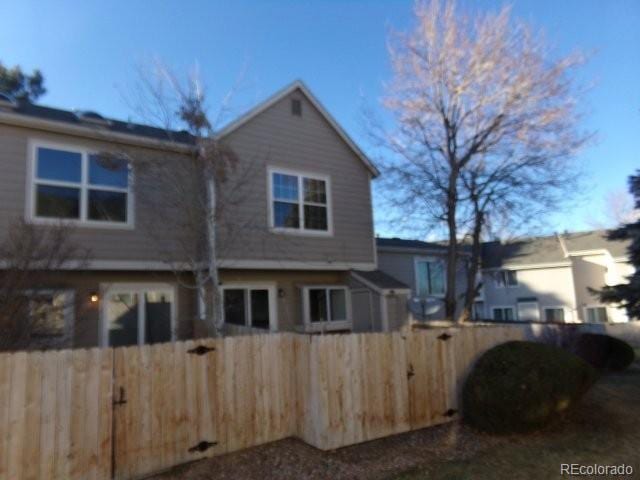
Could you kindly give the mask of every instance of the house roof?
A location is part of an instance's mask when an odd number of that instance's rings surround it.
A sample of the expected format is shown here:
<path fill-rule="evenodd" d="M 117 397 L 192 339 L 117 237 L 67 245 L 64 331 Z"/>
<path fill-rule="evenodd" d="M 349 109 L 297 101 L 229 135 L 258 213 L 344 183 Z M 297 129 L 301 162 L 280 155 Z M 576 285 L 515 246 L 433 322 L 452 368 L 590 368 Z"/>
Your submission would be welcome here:
<path fill-rule="evenodd" d="M 549 237 L 539 237 L 507 242 L 494 241 L 482 243 L 482 266 L 485 268 L 497 268 L 508 264 L 513 265 L 540 264 L 564 262 L 567 261 L 561 244 L 555 236 Z"/>
<path fill-rule="evenodd" d="M 566 262 L 569 255 L 579 255 L 596 250 L 606 250 L 615 258 L 627 256 L 628 241 L 610 240 L 606 238 L 606 229 L 593 231 L 566 233 L 550 236 L 528 238 L 502 243 L 498 241 L 484 243 L 482 247 L 483 267 L 488 268 L 495 268 L 505 265 L 525 265 Z"/>
<path fill-rule="evenodd" d="M 55 122 L 72 126 L 98 129 L 102 131 L 125 135 L 188 145 L 193 143 L 193 138 L 187 131 L 174 131 L 141 124 L 105 118 L 94 112 L 83 112 L 66 110 L 39 105 L 28 102 L 19 102 L 7 110 L 8 113 L 30 118 Z"/>
<path fill-rule="evenodd" d="M 427 242 L 418 240 L 406 239 L 397 238 L 397 237 L 390 238 L 376 237 L 376 243 L 377 247 L 383 249 L 389 248 L 390 249 L 417 250 L 425 250 L 446 252 L 447 248 L 446 244 L 440 243 Z"/>
<path fill-rule="evenodd" d="M 614 258 L 626 256 L 630 241 L 610 240 L 606 238 L 607 230 L 590 231 L 564 234 L 562 236 L 569 252 L 582 252 L 590 250 L 607 249 Z"/>
<path fill-rule="evenodd" d="M 533 237 L 505 242 L 498 241 L 482 242 L 482 254 L 483 268 L 498 268 L 508 265 L 535 265 L 568 262 L 568 255 L 577 255 L 596 250 L 607 250 L 614 258 L 625 257 L 629 242 L 610 240 L 606 238 L 606 230 L 597 230 L 584 232 L 564 233 L 560 235 Z M 376 238 L 377 247 L 382 250 L 396 250 L 408 252 L 446 252 L 446 244 L 396 238 Z M 560 242 L 560 237 L 565 246 Z"/>
<path fill-rule="evenodd" d="M 311 103 L 315 107 L 341 138 L 361 161 L 374 177 L 377 177 L 380 173 L 373 163 L 363 152 L 334 118 L 301 80 L 296 80 L 282 89 L 272 95 L 221 129 L 216 135 L 219 139 L 231 133 L 267 109 L 293 92 L 299 90 Z"/>
<path fill-rule="evenodd" d="M 356 277 L 364 280 L 381 290 L 401 290 L 410 288 L 408 285 L 400 281 L 388 274 L 379 270 L 367 271 L 354 270 L 353 272 Z"/>

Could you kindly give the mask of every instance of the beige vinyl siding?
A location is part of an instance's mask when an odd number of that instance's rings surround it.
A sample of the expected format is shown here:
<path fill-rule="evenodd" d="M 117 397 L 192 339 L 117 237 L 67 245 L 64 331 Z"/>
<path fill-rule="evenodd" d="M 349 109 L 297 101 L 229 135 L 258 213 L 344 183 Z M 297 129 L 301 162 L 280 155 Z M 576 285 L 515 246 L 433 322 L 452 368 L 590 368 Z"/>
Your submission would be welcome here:
<path fill-rule="evenodd" d="M 135 158 L 136 155 L 148 157 L 156 153 L 151 149 L 135 149 L 115 144 L 15 127 L 0 125 L 0 238 L 4 236 L 13 222 L 25 218 L 27 191 L 27 166 L 29 155 L 29 141 L 43 141 L 99 151 L 126 152 Z M 73 228 L 73 238 L 84 248 L 90 250 L 90 260 L 147 261 L 164 261 L 154 246 L 157 239 L 158 247 L 169 251 L 173 250 L 177 238 L 172 234 L 177 231 L 177 224 L 172 223 L 172 218 L 165 218 L 166 226 L 166 235 L 151 241 L 148 232 L 142 225 L 145 218 L 158 212 L 142 211 L 136 203 L 134 207 L 135 225 L 133 229 L 121 228 L 107 228 L 79 226 Z M 138 182 L 144 178 L 136 178 Z"/>
<path fill-rule="evenodd" d="M 299 262 L 298 268 L 304 269 L 304 262 L 322 263 L 325 267 L 348 264 L 361 268 L 374 267 L 373 226 L 370 192 L 371 172 L 305 97 L 297 91 L 292 93 L 302 100 L 302 118 L 291 115 L 290 96 L 278 102 L 228 135 L 225 139 L 239 158 L 223 188 L 224 209 L 219 236 L 219 256 L 224 259 L 248 261 L 252 260 L 289 261 Z M 268 166 L 330 176 L 333 235 L 325 236 L 278 234 L 269 231 Z M 130 152 L 130 156 L 148 159 L 156 155 L 171 155 L 179 166 L 179 155 L 143 148 L 126 147 L 112 143 L 0 124 L 0 234 L 5 233 L 12 222 L 25 216 L 28 150 L 29 140 L 39 140 L 98 150 Z M 91 252 L 91 260 L 112 261 L 161 262 L 167 260 L 167 252 L 181 252 L 177 247 L 179 222 L 168 212 L 144 211 L 137 202 L 134 207 L 135 225 L 133 229 L 80 227 L 75 229 L 75 238 Z M 161 235 L 150 235 L 145 225 L 155 215 L 160 215 L 167 226 Z M 144 182 L 144 178 L 137 174 L 135 182 Z"/>
<path fill-rule="evenodd" d="M 294 92 L 231 133 L 224 139 L 244 162 L 243 166 L 227 184 L 232 188 L 238 183 L 243 190 L 244 202 L 233 206 L 232 215 L 237 223 L 231 227 L 235 233 L 223 232 L 221 257 L 232 259 L 269 259 L 298 261 L 364 263 L 374 265 L 373 236 L 373 223 L 370 193 L 371 174 L 362 162 L 314 107 L 299 92 Z M 325 175 L 330 178 L 333 231 L 332 237 L 269 232 L 267 167 Z M 302 117 L 292 116 L 290 103 L 293 95 L 302 101 Z"/>

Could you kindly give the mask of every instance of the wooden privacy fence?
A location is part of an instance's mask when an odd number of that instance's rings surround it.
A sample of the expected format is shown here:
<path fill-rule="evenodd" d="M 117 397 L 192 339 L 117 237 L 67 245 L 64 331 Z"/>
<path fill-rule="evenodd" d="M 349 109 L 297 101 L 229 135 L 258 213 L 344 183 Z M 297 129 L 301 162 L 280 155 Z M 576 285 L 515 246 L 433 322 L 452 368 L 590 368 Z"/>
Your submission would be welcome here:
<path fill-rule="evenodd" d="M 401 333 L 306 336 L 289 333 L 209 339 L 139 347 L 4 354 L 0 354 L 0 479 L 134 479 L 186 462 L 293 436 L 321 449 L 332 449 L 444 422 L 457 417 L 459 390 L 473 360 L 488 348 L 505 341 L 523 338 L 520 326 L 497 326 L 454 330 L 436 329 Z"/>

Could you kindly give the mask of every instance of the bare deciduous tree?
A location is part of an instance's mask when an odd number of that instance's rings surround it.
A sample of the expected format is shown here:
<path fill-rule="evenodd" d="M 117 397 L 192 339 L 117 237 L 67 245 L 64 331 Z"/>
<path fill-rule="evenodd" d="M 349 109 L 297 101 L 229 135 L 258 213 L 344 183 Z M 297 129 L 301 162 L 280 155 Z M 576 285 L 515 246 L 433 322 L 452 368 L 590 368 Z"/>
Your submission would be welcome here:
<path fill-rule="evenodd" d="M 223 318 L 219 271 L 221 220 L 227 207 L 242 195 L 242 180 L 246 175 L 238 173 L 239 166 L 234 152 L 215 136 L 214 127 L 226 113 L 230 94 L 221 103 L 215 121 L 210 119 L 207 108 L 207 98 L 197 71 L 182 80 L 161 63 L 156 62 L 151 70 L 141 71 L 134 102 L 136 111 L 149 122 L 165 129 L 169 138 L 173 138 L 179 128 L 186 130 L 189 146 L 180 153 L 170 152 L 163 154 L 154 153 L 147 156 L 139 152 L 129 152 L 138 180 L 134 182 L 137 202 L 146 211 L 155 212 L 141 220 L 148 232 L 150 238 L 161 251 L 163 259 L 177 275 L 182 285 L 196 290 L 202 309 L 200 320 L 204 321 L 209 335 L 220 334 Z M 230 221 L 225 223 L 224 235 L 226 239 L 233 234 Z M 163 239 L 168 233 L 175 242 L 169 245 Z M 169 217 L 175 231 L 167 232 Z M 234 186 L 224 185 L 233 176 Z M 183 276 L 183 272 L 190 272 L 190 279 Z"/>
<path fill-rule="evenodd" d="M 58 347 L 69 344 L 69 330 L 64 328 L 67 312 L 76 310 L 76 299 L 61 295 L 65 290 L 57 279 L 64 272 L 78 271 L 83 269 L 89 257 L 89 251 L 79 246 L 73 241 L 71 228 L 63 225 L 45 226 L 38 226 L 17 221 L 9 227 L 7 235 L 0 244 L 0 331 L 0 350 Z M 73 328 L 82 328 L 78 324 Z"/>
<path fill-rule="evenodd" d="M 383 102 L 393 121 L 394 127 L 376 130 L 375 137 L 394 154 L 385 166 L 387 181 L 392 184 L 391 195 L 394 204 L 415 221 L 445 227 L 448 243 L 445 314 L 452 321 L 456 313 L 455 275 L 460 259 L 461 238 L 470 235 L 472 256 L 468 273 L 468 288 L 462 320 L 468 319 L 475 295 L 481 238 L 489 225 L 507 222 L 525 222 L 553 208 L 567 195 L 575 177 L 570 159 L 589 137 L 577 129 L 579 117 L 571 73 L 583 60 L 578 54 L 556 59 L 551 56 L 542 37 L 527 25 L 512 19 L 509 7 L 497 12 L 471 16 L 457 11 L 453 2 L 432 1 L 416 3 L 416 27 L 411 33 L 394 35 L 390 50 L 394 76 Z"/>

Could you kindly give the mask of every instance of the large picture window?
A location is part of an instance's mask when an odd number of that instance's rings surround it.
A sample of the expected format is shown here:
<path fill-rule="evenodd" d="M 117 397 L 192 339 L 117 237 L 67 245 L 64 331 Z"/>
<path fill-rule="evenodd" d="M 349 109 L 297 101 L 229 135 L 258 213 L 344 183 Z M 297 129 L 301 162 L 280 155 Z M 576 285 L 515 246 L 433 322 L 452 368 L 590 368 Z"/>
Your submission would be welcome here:
<path fill-rule="evenodd" d="M 271 214 L 270 225 L 274 230 L 326 234 L 331 232 L 331 221 L 329 185 L 329 179 L 321 176 L 276 170 L 270 170 L 269 174 L 270 184 L 270 196 Z"/>
<path fill-rule="evenodd" d="M 131 226 L 133 222 L 130 163 L 126 160 L 112 155 L 95 153 L 80 149 L 42 144 L 35 144 L 33 148 L 33 156 L 31 168 L 30 216 L 33 221 L 45 222 L 62 220 L 98 226 Z"/>
<path fill-rule="evenodd" d="M 445 292 L 445 268 L 443 259 L 431 258 L 425 259 L 417 259 L 415 263 L 416 273 L 416 289 L 418 297 L 433 296 L 442 296 Z"/>

